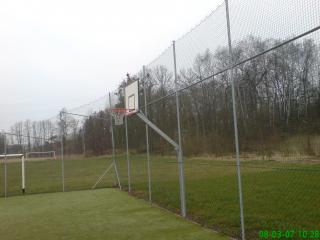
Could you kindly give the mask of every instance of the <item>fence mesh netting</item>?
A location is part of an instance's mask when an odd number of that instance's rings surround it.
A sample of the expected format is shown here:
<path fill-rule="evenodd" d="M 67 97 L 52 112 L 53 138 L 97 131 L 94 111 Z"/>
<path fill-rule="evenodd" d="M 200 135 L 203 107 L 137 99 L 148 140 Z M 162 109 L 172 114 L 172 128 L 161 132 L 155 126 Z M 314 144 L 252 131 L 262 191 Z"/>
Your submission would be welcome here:
<path fill-rule="evenodd" d="M 134 75 L 128 75 L 126 80 L 121 81 L 117 90 L 97 100 L 73 109 L 63 109 L 60 114 L 50 119 L 36 122 L 26 121 L 15 124 L 8 134 L 1 133 L 0 152 L 18 153 L 55 151 L 56 159 L 49 156 L 38 156 L 26 160 L 26 193 L 54 192 L 107 187 L 120 187 L 131 194 L 180 214 L 181 208 L 181 192 L 179 178 L 179 166 L 176 149 L 134 115 L 126 118 L 123 125 L 115 126 L 110 114 L 110 108 L 124 108 L 124 86 L 131 81 L 140 79 L 140 111 L 172 139 L 178 143 L 176 86 L 178 90 L 184 170 L 187 217 L 203 225 L 236 238 L 241 238 L 241 226 L 245 227 L 246 239 L 259 239 L 261 230 L 319 230 L 320 162 L 320 2 L 316 0 L 301 1 L 297 0 L 241 0 L 228 0 L 231 39 L 228 38 L 228 28 L 225 3 L 223 3 L 194 28 L 171 45 L 157 58 Z M 9 196 L 21 194 L 21 160 L 17 158 L 2 158 L 0 168 L 1 185 L 0 194 Z M 235 103 L 241 168 L 237 165 L 235 147 L 233 103 Z M 239 180 L 236 170 L 240 170 L 242 188 L 244 223 L 240 222 Z M 176 77 L 175 72 L 174 56 L 176 56 Z M 235 102 L 231 96 L 234 89 Z M 147 145 L 146 130 L 149 138 Z M 232 50 L 228 45 L 230 39 Z"/>

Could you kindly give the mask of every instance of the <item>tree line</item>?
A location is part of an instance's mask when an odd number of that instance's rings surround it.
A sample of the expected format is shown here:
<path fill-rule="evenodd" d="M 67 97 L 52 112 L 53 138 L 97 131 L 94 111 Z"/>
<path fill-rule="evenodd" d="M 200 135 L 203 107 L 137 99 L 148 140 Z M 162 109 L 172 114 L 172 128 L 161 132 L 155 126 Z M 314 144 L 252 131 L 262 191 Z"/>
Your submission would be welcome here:
<path fill-rule="evenodd" d="M 240 145 L 242 151 L 248 152 L 253 151 L 265 154 L 269 154 L 276 150 L 279 144 L 294 136 L 308 136 L 301 141 L 301 146 L 297 147 L 301 152 L 311 154 L 320 154 L 316 147 L 320 148 L 316 143 L 312 143 L 320 135 L 320 54 L 319 47 L 312 38 L 289 43 L 268 53 L 237 65 L 233 70 L 235 86 Z M 233 124 L 230 70 L 224 71 L 229 65 L 229 53 L 227 47 L 221 47 L 213 52 L 208 50 L 196 56 L 191 67 L 180 67 L 178 74 L 178 80 L 179 88 L 185 90 L 180 91 L 180 108 L 184 152 L 189 155 L 210 154 L 228 154 L 234 152 Z M 29 149 L 34 148 L 43 148 L 47 149 L 57 147 L 62 134 L 65 144 L 66 154 L 77 154 L 98 155 L 109 153 L 111 148 L 110 116 L 108 111 L 94 112 L 87 118 L 79 120 L 69 115 L 65 115 L 64 120 L 31 122 L 30 120 L 14 124 L 10 130 L 17 135 L 10 140 L 15 144 Z M 123 107 L 123 87 L 131 81 L 140 79 L 141 89 L 146 88 L 148 102 L 152 102 L 173 92 L 174 86 L 174 79 L 173 74 L 168 66 L 159 65 L 147 70 L 147 78 L 143 79 L 142 72 L 132 77 L 128 74 L 126 79 L 119 83 L 117 107 Z M 174 95 L 148 105 L 148 117 L 169 135 L 173 138 L 177 138 L 176 106 Z M 250 36 L 236 44 L 233 50 L 233 63 L 239 63 L 280 43 L 278 39 L 262 39 Z M 134 116 L 128 119 L 130 149 L 137 151 L 145 152 L 145 131 L 144 124 Z M 155 134 L 151 133 L 150 142 L 152 152 L 164 154 L 171 153 L 168 145 Z M 115 128 L 115 140 L 117 148 L 124 150 L 125 136 L 123 126 Z M 46 140 L 26 138 L 19 135 L 36 136 Z M 190 87 L 196 80 L 201 82 Z M 143 106 L 143 96 L 139 101 Z"/>
<path fill-rule="evenodd" d="M 235 85 L 240 146 L 242 151 L 270 154 L 274 151 L 286 151 L 286 147 L 279 149 L 279 143 L 283 143 L 296 136 L 302 136 L 295 147 L 300 153 L 313 154 L 320 154 L 320 70 L 319 47 L 313 39 L 305 39 L 301 41 L 292 42 L 237 66 L 233 69 Z M 184 149 L 187 154 L 202 154 L 207 153 L 224 154 L 234 152 L 232 104 L 230 71 L 222 71 L 229 66 L 229 53 L 227 47 L 221 47 L 213 53 L 208 50 L 196 57 L 191 68 L 181 68 L 178 77 L 179 87 L 184 90 L 180 92 L 180 108 Z M 149 116 L 156 124 L 164 129 L 171 136 L 177 137 L 177 129 L 174 97 L 170 97 L 149 106 Z M 173 74 L 164 66 L 158 66 L 148 70 L 149 78 L 147 83 L 148 101 L 151 102 L 170 93 L 173 89 L 174 81 Z M 250 36 L 237 44 L 233 51 L 233 63 L 239 63 L 268 49 L 281 43 L 281 40 L 271 39 L 264 40 Z M 136 149 L 145 146 L 142 130 L 139 138 L 131 137 L 130 141 Z M 154 151 L 162 152 L 161 143 L 154 147 Z M 210 78 L 198 84 L 188 87 L 195 82 L 210 77 Z M 138 123 L 134 123 L 132 128 L 141 129 Z M 157 144 L 163 141 L 156 139 Z"/>

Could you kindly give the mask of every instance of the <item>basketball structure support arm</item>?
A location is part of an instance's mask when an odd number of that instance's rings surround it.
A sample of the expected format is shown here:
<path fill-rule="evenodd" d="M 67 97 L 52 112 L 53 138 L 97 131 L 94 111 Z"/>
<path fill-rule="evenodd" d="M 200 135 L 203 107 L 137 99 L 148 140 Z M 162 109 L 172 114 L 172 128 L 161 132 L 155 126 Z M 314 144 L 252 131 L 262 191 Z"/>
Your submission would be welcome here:
<path fill-rule="evenodd" d="M 167 141 L 174 147 L 176 151 L 179 151 L 180 147 L 175 141 L 174 141 L 166 134 L 154 124 L 148 119 L 140 112 L 138 112 L 135 114 L 151 128 Z"/>
<path fill-rule="evenodd" d="M 184 191 L 183 186 L 184 188 L 184 177 L 182 173 L 181 175 L 181 168 L 183 173 L 183 171 L 182 150 L 180 146 L 180 145 L 173 140 L 166 134 L 148 119 L 147 118 L 147 117 L 140 112 L 137 112 L 136 115 L 163 138 L 172 145 L 175 149 L 177 153 L 177 158 L 179 165 L 179 172 L 180 191 L 181 211 L 181 216 L 186 217 L 185 197 Z"/>

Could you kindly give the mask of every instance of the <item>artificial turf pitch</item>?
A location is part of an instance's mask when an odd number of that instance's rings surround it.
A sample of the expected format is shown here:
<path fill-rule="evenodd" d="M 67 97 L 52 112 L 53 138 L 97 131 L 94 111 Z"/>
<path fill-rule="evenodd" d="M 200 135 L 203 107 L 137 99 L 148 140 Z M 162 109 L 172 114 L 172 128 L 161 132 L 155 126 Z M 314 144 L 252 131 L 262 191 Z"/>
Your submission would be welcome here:
<path fill-rule="evenodd" d="M 142 200 L 133 197 L 116 189 L 100 189 L 98 190 L 89 190 L 60 193 L 36 194 L 25 196 L 19 196 L 0 199 L 0 239 L 11 240 L 29 239 L 48 240 L 85 240 L 105 239 L 124 240 L 140 240 L 161 239 L 184 240 L 229 239 L 222 235 L 202 227 L 166 211 L 153 206 Z"/>

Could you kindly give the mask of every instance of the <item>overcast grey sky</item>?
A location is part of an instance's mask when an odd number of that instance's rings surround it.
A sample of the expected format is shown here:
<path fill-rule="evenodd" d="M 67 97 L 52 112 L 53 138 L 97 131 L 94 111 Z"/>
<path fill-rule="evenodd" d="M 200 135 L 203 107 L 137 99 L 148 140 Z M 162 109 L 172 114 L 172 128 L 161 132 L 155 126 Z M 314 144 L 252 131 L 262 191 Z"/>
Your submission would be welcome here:
<path fill-rule="evenodd" d="M 35 120 L 45 119 L 54 115 L 63 107 L 76 107 L 106 94 L 108 90 L 114 90 L 119 82 L 127 72 L 136 73 L 143 64 L 148 64 L 170 45 L 172 40 L 176 39 L 191 29 L 220 4 L 222 0 L 204 0 L 198 1 L 168 0 L 154 1 L 150 0 L 120 1 L 93 0 L 89 1 L 81 0 L 0 0 L 0 107 L 1 111 L 0 124 L 0 129 L 6 129 L 16 121 L 28 119 Z"/>

